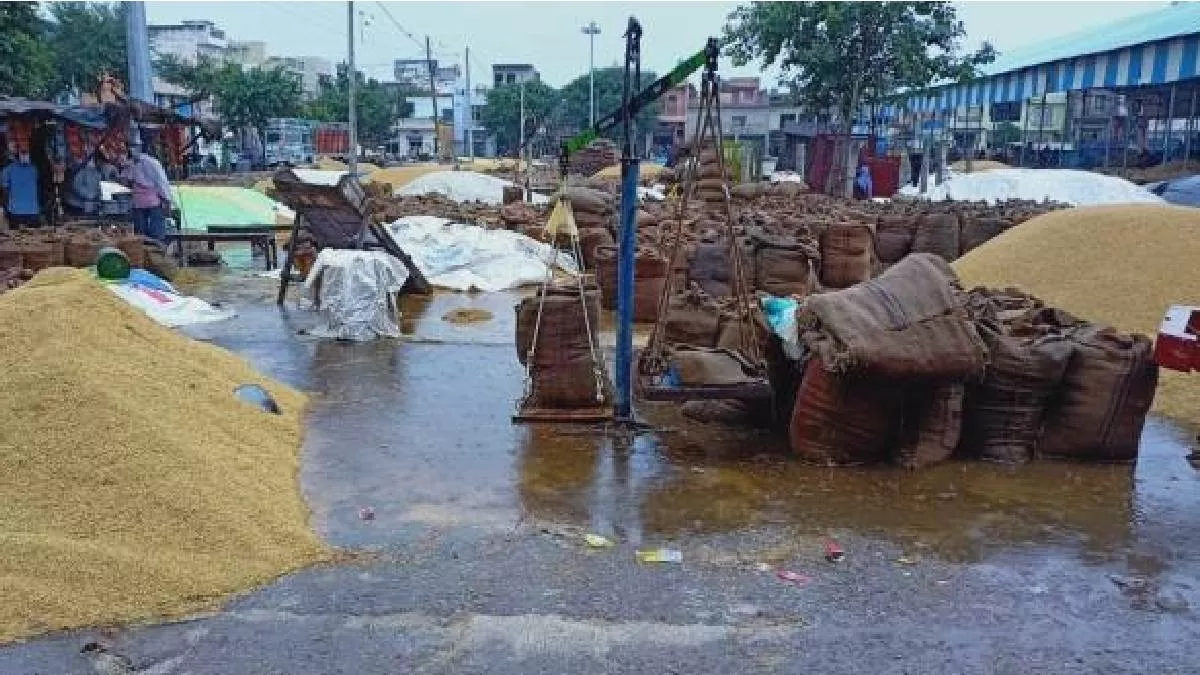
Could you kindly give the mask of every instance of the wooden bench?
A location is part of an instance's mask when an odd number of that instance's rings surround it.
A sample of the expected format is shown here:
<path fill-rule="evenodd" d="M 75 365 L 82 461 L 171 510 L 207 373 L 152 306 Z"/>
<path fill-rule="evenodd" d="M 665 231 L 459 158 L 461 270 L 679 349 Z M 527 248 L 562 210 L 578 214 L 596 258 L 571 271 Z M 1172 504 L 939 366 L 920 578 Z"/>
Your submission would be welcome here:
<path fill-rule="evenodd" d="M 288 231 L 291 226 L 280 226 L 269 225 L 248 227 L 244 226 L 228 226 L 214 225 L 208 227 L 206 232 L 188 232 L 184 231 L 170 232 L 166 234 L 167 245 L 174 243 L 178 244 L 178 250 L 181 261 L 184 257 L 185 243 L 190 242 L 204 242 L 208 244 L 208 250 L 213 251 L 218 243 L 228 243 L 245 242 L 250 244 L 252 250 L 259 250 L 263 253 L 268 271 L 278 267 L 278 248 L 276 242 L 276 231 Z M 277 230 L 277 227 L 283 227 L 283 230 Z"/>

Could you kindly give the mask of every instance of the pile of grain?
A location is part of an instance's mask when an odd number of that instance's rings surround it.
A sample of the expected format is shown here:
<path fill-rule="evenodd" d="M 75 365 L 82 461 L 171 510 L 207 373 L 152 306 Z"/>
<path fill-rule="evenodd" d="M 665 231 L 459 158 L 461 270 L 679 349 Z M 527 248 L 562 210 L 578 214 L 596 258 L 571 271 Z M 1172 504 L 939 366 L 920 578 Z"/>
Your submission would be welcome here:
<path fill-rule="evenodd" d="M 965 255 L 953 264 L 965 286 L 980 285 L 995 287 L 1016 286 L 1084 319 L 1111 324 L 1124 331 L 1155 336 L 1165 308 L 1173 304 L 1200 305 L 1200 274 L 1196 274 L 1200 253 L 1200 209 L 1155 205 L 1091 206 L 1052 212 L 1026 221 Z M 1200 380 L 1198 376 L 1163 371 L 1155 404 L 1157 411 L 1178 420 L 1200 425 Z"/>
<path fill-rule="evenodd" d="M 665 167 L 663 165 L 651 162 L 641 162 L 639 165 L 639 180 L 643 178 L 648 179 L 652 179 L 661 174 Z M 621 174 L 621 167 L 618 165 L 608 166 L 593 174 L 592 178 L 613 179 L 619 179 Z"/>
<path fill-rule="evenodd" d="M 324 557 L 325 550 L 308 525 L 308 511 L 299 493 L 296 479 L 304 395 L 259 375 L 249 365 L 221 349 L 193 341 L 160 326 L 128 306 L 83 271 L 53 267 L 0 299 L 0 456 L 4 458 L 0 490 L 0 643 L 51 630 L 198 611 L 227 594 L 261 584 Z M 270 415 L 237 400 L 231 390 L 240 383 L 257 383 L 270 390 L 284 414 Z"/>
<path fill-rule="evenodd" d="M 430 163 L 386 168 L 375 170 L 370 173 L 367 180 L 374 182 L 390 183 L 395 190 L 407 185 L 415 179 L 429 173 L 449 170 L 449 166 L 440 164 Z"/>

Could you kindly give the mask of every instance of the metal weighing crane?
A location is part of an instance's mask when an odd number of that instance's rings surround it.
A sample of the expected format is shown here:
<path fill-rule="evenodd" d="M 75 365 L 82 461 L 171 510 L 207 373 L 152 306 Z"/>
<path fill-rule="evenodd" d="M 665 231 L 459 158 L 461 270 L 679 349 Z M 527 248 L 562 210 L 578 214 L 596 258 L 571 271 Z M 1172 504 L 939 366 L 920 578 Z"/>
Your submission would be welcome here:
<path fill-rule="evenodd" d="M 719 50 L 717 38 L 709 38 L 704 48 L 682 62 L 664 76 L 640 90 L 642 26 L 631 16 L 624 36 L 626 40 L 622 105 L 615 111 L 600 119 L 590 128 L 562 143 L 560 155 L 560 172 L 564 180 L 567 174 L 569 155 L 622 124 L 621 199 L 618 251 L 617 333 L 614 380 L 615 396 L 615 417 L 618 422 L 632 422 L 633 359 L 634 259 L 636 248 L 637 187 L 639 176 L 639 159 L 635 156 L 632 125 L 637 113 L 703 66 L 715 72 Z"/>

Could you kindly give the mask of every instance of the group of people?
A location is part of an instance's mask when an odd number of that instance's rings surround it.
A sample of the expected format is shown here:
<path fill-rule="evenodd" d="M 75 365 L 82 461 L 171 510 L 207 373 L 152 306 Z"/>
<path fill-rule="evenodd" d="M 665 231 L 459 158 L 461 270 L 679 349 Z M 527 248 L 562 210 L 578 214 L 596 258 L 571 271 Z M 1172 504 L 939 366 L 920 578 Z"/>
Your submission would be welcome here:
<path fill-rule="evenodd" d="M 118 158 L 113 165 L 105 165 L 109 176 L 97 167 L 96 152 L 76 168 L 65 188 L 64 203 L 68 209 L 82 216 L 95 215 L 103 197 L 102 182 L 108 178 L 131 189 L 133 227 L 138 234 L 162 241 L 166 235 L 166 219 L 171 209 L 172 197 L 168 177 L 160 161 L 145 151 L 139 138 L 135 133 L 131 139 L 129 156 Z M 0 169 L 0 197 L 8 227 L 14 229 L 41 227 L 44 222 L 41 176 L 28 147 L 12 147 L 9 154 L 15 159 Z"/>

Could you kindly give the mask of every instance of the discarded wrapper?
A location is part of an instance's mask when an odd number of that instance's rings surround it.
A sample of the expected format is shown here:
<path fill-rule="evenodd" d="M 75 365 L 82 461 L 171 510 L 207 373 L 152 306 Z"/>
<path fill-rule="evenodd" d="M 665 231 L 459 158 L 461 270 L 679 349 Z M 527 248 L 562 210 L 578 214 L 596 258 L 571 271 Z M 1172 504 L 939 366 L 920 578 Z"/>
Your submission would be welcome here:
<path fill-rule="evenodd" d="M 372 507 L 362 507 L 359 511 L 359 516 L 361 520 L 368 521 L 375 519 L 375 513 Z"/>
<path fill-rule="evenodd" d="M 782 581 L 789 583 L 798 587 L 802 587 L 806 585 L 811 581 L 811 577 L 805 574 L 796 572 L 789 570 L 778 570 L 775 575 Z"/>
<path fill-rule="evenodd" d="M 592 533 L 588 533 L 583 536 L 585 542 L 589 547 L 596 548 L 606 548 L 611 547 L 615 544 L 612 540 L 604 536 Z"/>
<path fill-rule="evenodd" d="M 833 562 L 841 562 L 845 557 L 845 552 L 837 542 L 831 539 L 827 539 L 824 545 L 825 556 L 828 561 Z"/>
<path fill-rule="evenodd" d="M 682 563 L 682 552 L 674 549 L 660 548 L 651 550 L 640 550 L 636 551 L 636 556 L 639 562 L 646 563 Z"/>

